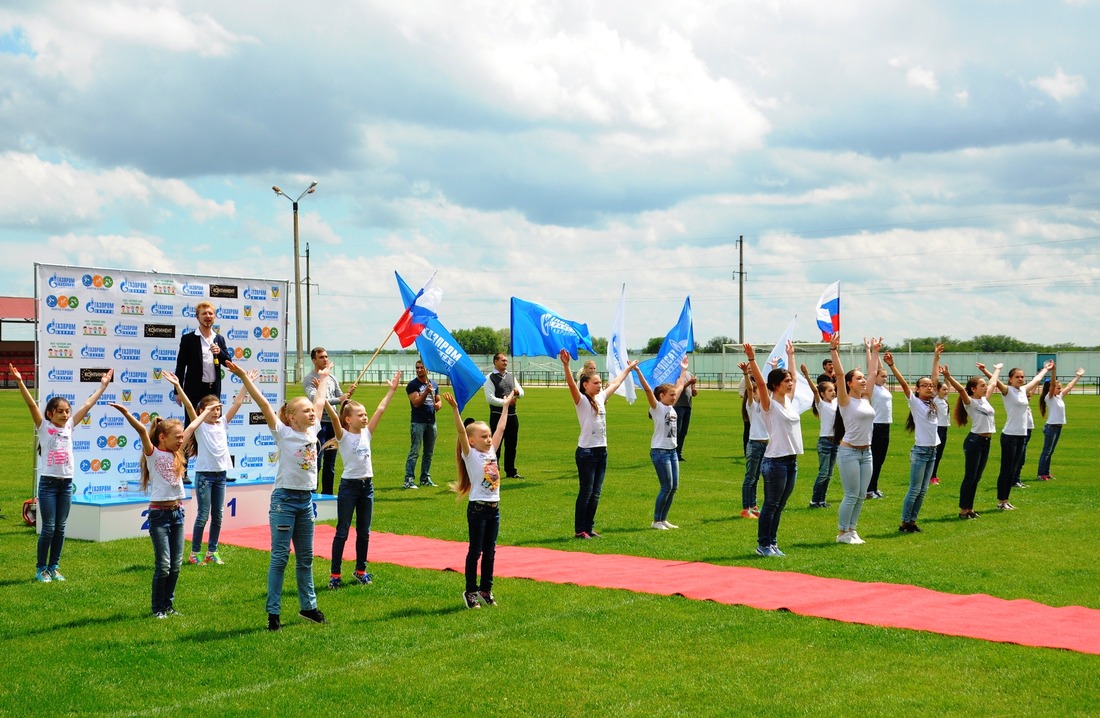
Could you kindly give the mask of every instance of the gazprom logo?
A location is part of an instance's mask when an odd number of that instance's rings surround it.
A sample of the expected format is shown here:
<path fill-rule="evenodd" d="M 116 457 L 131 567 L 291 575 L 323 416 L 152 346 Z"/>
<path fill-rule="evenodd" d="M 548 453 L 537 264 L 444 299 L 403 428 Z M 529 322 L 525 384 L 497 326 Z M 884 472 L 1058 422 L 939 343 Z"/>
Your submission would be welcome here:
<path fill-rule="evenodd" d="M 77 278 L 55 274 L 49 278 L 47 283 L 50 287 L 55 289 L 64 288 L 71 288 L 76 286 L 76 279 Z"/>
<path fill-rule="evenodd" d="M 219 307 L 216 311 L 216 317 L 220 320 L 239 320 L 239 310 L 235 308 Z"/>
<path fill-rule="evenodd" d="M 114 359 L 121 361 L 139 361 L 141 358 L 141 350 L 136 348 L 130 348 L 119 346 L 113 353 Z"/>
<path fill-rule="evenodd" d="M 280 354 L 276 352 L 259 351 L 256 355 L 257 362 L 265 363 L 278 363 L 280 360 Z"/>
<path fill-rule="evenodd" d="M 113 302 L 90 300 L 86 305 L 86 312 L 96 314 L 113 314 L 115 306 Z"/>
<path fill-rule="evenodd" d="M 76 335 L 76 324 L 67 322 L 58 322 L 52 321 L 47 324 L 46 328 L 47 334 L 58 335 Z"/>
<path fill-rule="evenodd" d="M 75 452 L 83 452 L 90 451 L 91 447 L 91 443 L 90 440 L 78 440 L 72 442 L 73 450 Z"/>
<path fill-rule="evenodd" d="M 275 446 L 276 444 L 274 438 L 269 434 L 259 434 L 254 437 L 254 445 L 259 446 Z"/>
<path fill-rule="evenodd" d="M 148 382 L 148 371 L 136 371 L 127 369 L 121 372 L 119 376 L 120 382 L 124 383 L 135 384 L 139 383 L 143 384 Z"/>
<path fill-rule="evenodd" d="M 181 293 L 185 296 L 195 296 L 200 297 L 205 295 L 205 286 L 201 284 L 191 283 L 187 283 L 182 286 Z"/>
<path fill-rule="evenodd" d="M 111 428 L 124 426 L 124 417 L 117 415 L 105 415 L 100 418 L 99 423 L 100 428 Z"/>
<path fill-rule="evenodd" d="M 242 413 L 238 413 L 228 422 L 230 426 L 239 426 L 244 425 L 245 421 L 245 415 Z"/>
<path fill-rule="evenodd" d="M 278 402 L 278 395 L 274 392 L 262 392 L 263 397 L 270 403 L 274 404 Z"/>
<path fill-rule="evenodd" d="M 239 464 L 243 468 L 261 468 L 264 464 L 264 458 L 260 456 L 245 456 L 240 459 Z"/>
<path fill-rule="evenodd" d="M 76 401 L 75 394 L 65 393 L 56 393 L 52 392 L 46 396 L 46 403 L 55 398 L 60 398 L 64 399 L 71 404 Z"/>
<path fill-rule="evenodd" d="M 235 341 L 246 340 L 249 338 L 249 334 L 247 330 L 232 328 L 227 331 L 226 339 L 230 341 Z"/>
<path fill-rule="evenodd" d="M 169 304 L 164 304 L 157 302 L 152 305 L 151 310 L 151 314 L 155 316 L 173 316 L 174 312 L 174 306 Z"/>
<path fill-rule="evenodd" d="M 121 474 L 140 474 L 141 470 L 141 465 L 140 461 L 127 461 L 123 460 L 118 463 L 116 467 L 117 472 Z"/>
<path fill-rule="evenodd" d="M 247 287 L 243 292 L 243 298 L 255 301 L 267 301 L 267 290 L 260 288 Z"/>
<path fill-rule="evenodd" d="M 143 281 L 132 281 L 123 279 L 119 286 L 120 291 L 124 293 L 135 294 L 148 294 L 148 283 Z"/>
<path fill-rule="evenodd" d="M 138 337 L 139 326 L 135 324 L 126 324 L 120 323 L 115 325 L 114 331 L 115 336 L 126 337 Z"/>
<path fill-rule="evenodd" d="M 579 338 L 580 336 L 576 329 L 567 322 L 559 317 L 549 314 L 543 314 L 540 318 L 540 328 L 543 335 L 548 336 L 555 334 L 566 336 L 574 336 Z"/>
<path fill-rule="evenodd" d="M 106 351 L 104 347 L 85 345 L 81 349 L 80 354 L 82 358 L 89 359 L 104 359 L 106 355 Z"/>
<path fill-rule="evenodd" d="M 142 393 L 139 398 L 139 403 L 143 405 L 154 404 L 163 404 L 165 401 L 165 395 L 162 393 L 153 393 L 149 392 L 147 393 Z"/>
<path fill-rule="evenodd" d="M 227 436 L 227 447 L 232 448 L 243 448 L 245 445 L 245 436 L 240 435 Z"/>
<path fill-rule="evenodd" d="M 58 369 L 54 368 L 48 372 L 48 379 L 53 382 L 73 382 L 74 373 L 73 370 Z"/>
<path fill-rule="evenodd" d="M 258 318 L 262 321 L 278 321 L 280 317 L 280 311 L 273 309 L 262 308 L 258 314 Z"/>
<path fill-rule="evenodd" d="M 196 307 L 188 304 L 183 307 L 181 311 L 181 316 L 187 318 L 197 318 Z"/>
<path fill-rule="evenodd" d="M 177 357 L 177 349 L 173 348 L 168 348 L 157 346 L 150 351 L 150 359 L 155 361 L 174 362 Z"/>

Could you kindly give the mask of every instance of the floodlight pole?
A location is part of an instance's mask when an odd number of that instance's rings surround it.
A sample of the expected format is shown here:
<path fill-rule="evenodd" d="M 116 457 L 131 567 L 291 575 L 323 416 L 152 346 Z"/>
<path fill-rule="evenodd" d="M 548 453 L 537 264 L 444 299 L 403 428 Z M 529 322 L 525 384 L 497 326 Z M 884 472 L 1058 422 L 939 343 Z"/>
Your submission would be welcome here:
<path fill-rule="evenodd" d="M 296 352 L 296 360 L 294 372 L 294 382 L 301 383 L 303 375 L 303 341 L 302 318 L 301 283 L 298 208 L 299 202 L 305 195 L 314 193 L 318 181 L 313 181 L 308 188 L 301 193 L 297 199 L 292 199 L 277 186 L 272 187 L 273 191 L 278 195 L 285 197 L 292 202 L 293 212 L 293 239 L 295 290 Z"/>

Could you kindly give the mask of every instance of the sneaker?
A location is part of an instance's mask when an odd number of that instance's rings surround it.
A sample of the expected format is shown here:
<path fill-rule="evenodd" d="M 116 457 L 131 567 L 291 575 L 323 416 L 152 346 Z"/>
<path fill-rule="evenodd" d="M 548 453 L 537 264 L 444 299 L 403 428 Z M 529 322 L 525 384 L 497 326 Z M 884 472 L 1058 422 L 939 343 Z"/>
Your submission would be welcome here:
<path fill-rule="evenodd" d="M 190 565 L 200 565 L 201 563 L 199 555 L 195 553 L 191 553 L 187 563 Z"/>
<path fill-rule="evenodd" d="M 664 524 L 666 528 L 671 529 L 677 529 L 680 527 L 679 526 L 672 524 L 666 520 L 665 519 L 662 523 Z"/>
<path fill-rule="evenodd" d="M 420 481 L 420 487 L 436 487 L 437 485 L 430 479 Z"/>
<path fill-rule="evenodd" d="M 522 479 L 525 477 L 521 474 L 517 473 L 507 474 L 506 478 L 518 479 Z"/>
<path fill-rule="evenodd" d="M 484 591 L 480 591 L 478 595 L 479 595 L 481 602 L 486 605 L 493 606 L 498 605 L 491 591 L 488 592 Z"/>
<path fill-rule="evenodd" d="M 873 492 L 874 496 L 873 498 L 877 499 L 881 499 L 884 498 L 884 494 L 880 491 L 877 490 Z"/>
<path fill-rule="evenodd" d="M 216 551 L 212 553 L 208 552 L 204 560 L 204 564 L 224 565 L 224 561 L 220 558 L 219 553 Z"/>
<path fill-rule="evenodd" d="M 865 495 L 865 499 L 867 500 L 876 499 L 875 492 L 868 491 Z"/>
<path fill-rule="evenodd" d="M 61 582 L 66 580 L 65 578 L 56 567 L 48 569 L 48 573 L 52 580 Z"/>
<path fill-rule="evenodd" d="M 479 594 L 476 592 L 464 592 L 463 596 L 465 603 L 467 609 L 480 609 L 481 605 L 479 602 Z"/>
<path fill-rule="evenodd" d="M 372 585 L 372 574 L 364 572 L 355 571 L 353 574 L 354 580 L 360 585 Z"/>
<path fill-rule="evenodd" d="M 773 551 L 772 546 L 762 546 L 758 545 L 755 550 L 755 553 L 760 556 L 771 557 L 776 555 Z"/>
<path fill-rule="evenodd" d="M 36 574 L 35 581 L 44 583 L 51 582 L 53 579 L 48 569 L 45 568 L 41 569 L 37 569 Z"/>
<path fill-rule="evenodd" d="M 922 529 L 914 522 L 910 522 L 910 529 L 912 533 L 923 533 Z"/>
<path fill-rule="evenodd" d="M 852 544 L 852 532 L 846 531 L 841 533 L 836 536 L 836 542 L 843 544 Z"/>
<path fill-rule="evenodd" d="M 1037 476 L 1036 480 L 1041 481 L 1048 481 L 1052 480 L 1053 477 L 1052 477 L 1048 475 L 1040 475 L 1042 476 Z"/>
<path fill-rule="evenodd" d="M 741 518 L 754 519 L 758 519 L 760 516 L 751 509 L 743 509 L 740 514 Z"/>
<path fill-rule="evenodd" d="M 300 610 L 299 615 L 309 621 L 321 624 L 326 624 L 327 622 L 323 613 L 315 608 L 314 609 Z"/>
<path fill-rule="evenodd" d="M 173 616 L 182 616 L 182 614 L 175 609 L 174 606 L 169 606 L 165 612 L 166 615 Z"/>
<path fill-rule="evenodd" d="M 752 506 L 750 510 L 752 511 L 756 518 L 759 518 L 761 511 L 759 507 L 754 505 L 755 506 Z"/>
<path fill-rule="evenodd" d="M 936 477 L 932 477 L 930 481 L 930 485 L 938 485 L 940 484 L 940 480 Z"/>
<path fill-rule="evenodd" d="M 850 543 L 855 544 L 864 544 L 865 542 L 858 534 L 854 529 L 850 531 L 851 539 Z"/>
<path fill-rule="evenodd" d="M 913 532 L 910 526 L 909 522 L 903 522 L 899 527 L 898 531 L 902 533 L 911 533 Z"/>
<path fill-rule="evenodd" d="M 592 530 L 588 532 L 589 538 L 603 538 L 601 534 L 598 533 L 594 530 Z"/>
<path fill-rule="evenodd" d="M 156 619 L 158 619 L 162 620 L 167 618 L 167 616 L 165 612 L 156 612 L 153 614 Z"/>
<path fill-rule="evenodd" d="M 782 557 L 786 556 L 786 554 L 780 550 L 776 544 L 772 544 L 769 548 L 771 549 L 773 556 Z"/>
<path fill-rule="evenodd" d="M 658 530 L 668 530 L 668 528 L 663 522 L 655 521 L 651 523 L 651 528 Z"/>
<path fill-rule="evenodd" d="M 415 483 L 410 481 L 406 481 L 404 484 L 403 488 L 407 490 L 410 489 L 417 489 L 418 487 Z"/>
<path fill-rule="evenodd" d="M 586 532 L 581 531 L 583 532 L 579 532 L 575 533 L 575 538 L 578 539 L 589 539 L 592 537 Z"/>
<path fill-rule="evenodd" d="M 830 508 L 831 504 L 827 501 L 821 501 L 820 504 L 820 508 Z"/>
<path fill-rule="evenodd" d="M 970 519 L 976 519 L 980 517 L 980 515 L 975 512 L 976 511 L 971 510 L 967 512 Z"/>
<path fill-rule="evenodd" d="M 1012 510 L 1016 510 L 1016 507 L 1009 502 L 1005 501 L 998 504 L 998 509 L 1004 511 Z"/>
<path fill-rule="evenodd" d="M 327 587 L 331 590 L 335 590 L 340 588 L 343 586 L 341 576 L 337 575 L 331 576 Z"/>
<path fill-rule="evenodd" d="M 269 614 L 268 619 L 268 625 L 267 627 L 269 631 L 279 631 L 281 628 L 281 620 L 279 614 Z"/>
<path fill-rule="evenodd" d="M 1024 489 L 1029 488 L 1027 485 L 1019 481 L 1013 484 L 1014 489 L 1015 488 Z"/>
<path fill-rule="evenodd" d="M 960 511 L 958 515 L 959 519 L 964 520 L 970 520 L 978 516 L 969 511 Z"/>

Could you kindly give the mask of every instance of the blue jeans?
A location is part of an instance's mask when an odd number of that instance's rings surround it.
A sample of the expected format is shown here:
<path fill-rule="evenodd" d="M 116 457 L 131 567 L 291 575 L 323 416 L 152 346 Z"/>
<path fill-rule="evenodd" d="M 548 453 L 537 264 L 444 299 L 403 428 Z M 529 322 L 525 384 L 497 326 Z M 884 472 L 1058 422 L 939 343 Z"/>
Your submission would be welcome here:
<path fill-rule="evenodd" d="M 185 542 L 184 509 L 180 507 L 176 509 L 164 509 L 150 508 L 148 516 L 149 531 L 154 550 L 155 566 L 152 582 L 152 613 L 165 612 L 174 605 L 174 593 L 183 560 Z"/>
<path fill-rule="evenodd" d="M 650 457 L 654 465 L 660 485 L 660 490 L 656 499 L 654 513 L 654 521 L 657 522 L 666 520 L 676 491 L 679 484 L 679 465 L 677 449 L 655 449 L 651 448 Z"/>
<path fill-rule="evenodd" d="M 817 447 L 819 462 L 819 470 L 814 484 L 811 501 L 817 503 L 825 502 L 827 491 L 836 463 L 838 444 L 828 437 L 819 437 Z"/>
<path fill-rule="evenodd" d="M 424 423 L 412 422 L 410 426 L 410 450 L 407 458 L 405 470 L 405 484 L 413 483 L 416 471 L 416 464 L 423 445 L 423 459 L 421 464 L 420 479 L 420 484 L 427 484 L 430 480 L 430 471 L 437 435 L 437 427 L 435 423 Z"/>
<path fill-rule="evenodd" d="M 854 530 L 857 526 L 871 479 L 872 469 L 871 448 L 860 449 L 841 445 L 837 451 L 837 463 L 844 492 L 844 496 L 838 511 L 838 530 L 843 531 Z"/>
<path fill-rule="evenodd" d="M 195 485 L 195 493 L 197 501 L 196 519 L 193 526 L 192 553 L 201 553 L 203 534 L 209 517 L 210 528 L 208 552 L 212 553 L 217 551 L 225 501 L 226 472 L 196 472 Z"/>
<path fill-rule="evenodd" d="M 929 485 L 936 459 L 936 447 L 930 446 L 914 446 L 910 454 L 911 465 L 909 489 L 903 501 L 902 522 L 915 522 L 918 516 Z"/>
<path fill-rule="evenodd" d="M 757 505 L 757 494 L 756 489 L 760 474 L 760 467 L 768 442 L 757 440 L 751 440 L 746 443 L 746 472 L 742 488 L 742 509 L 748 509 Z"/>
<path fill-rule="evenodd" d="M 984 471 L 990 451 L 991 437 L 984 437 L 971 431 L 963 442 L 963 449 L 965 464 L 963 481 L 960 487 L 959 509 L 966 511 L 972 510 L 978 484 Z"/>
<path fill-rule="evenodd" d="M 313 557 L 314 511 L 311 491 L 277 488 L 272 492 L 269 513 L 271 536 L 271 556 L 268 577 L 267 613 L 277 615 L 281 614 L 281 597 L 290 546 L 293 540 L 296 563 L 296 578 L 299 601 L 301 610 L 317 609 L 312 570 Z"/>
<path fill-rule="evenodd" d="M 36 569 L 57 568 L 59 563 L 64 543 L 66 526 L 71 507 L 73 491 L 72 479 L 41 476 L 39 481 L 37 503 L 37 510 L 41 520 L 41 532 L 38 539 Z"/>
<path fill-rule="evenodd" d="M 1046 423 L 1043 430 L 1044 436 L 1044 443 L 1038 466 L 1037 476 L 1049 476 L 1052 456 L 1059 440 L 1063 425 L 1059 424 L 1053 424 Z"/>
<path fill-rule="evenodd" d="M 594 519 L 598 506 L 606 471 L 607 461 L 607 447 L 584 448 L 577 447 L 575 457 L 579 478 L 579 490 L 575 508 L 575 533 L 592 532 L 594 525 Z"/>
<path fill-rule="evenodd" d="M 353 479 L 343 478 L 340 483 L 337 501 L 337 524 L 332 546 L 331 571 L 332 575 L 341 575 L 342 555 L 349 534 L 353 513 L 356 520 L 356 559 L 355 570 L 362 572 L 366 570 L 369 536 L 372 519 L 374 496 L 372 479 Z"/>
<path fill-rule="evenodd" d="M 472 501 L 468 503 L 467 514 L 469 533 L 469 546 L 465 563 L 465 589 L 467 593 L 478 591 L 488 592 L 492 591 L 496 541 L 499 533 L 500 521 L 499 505 Z M 480 588 L 478 582 L 478 561 L 480 557 L 481 573 Z"/>
<path fill-rule="evenodd" d="M 777 544 L 777 535 L 782 512 L 795 485 L 797 470 L 797 455 L 771 458 L 765 457 L 762 463 L 762 472 L 764 484 L 764 501 L 758 522 L 758 544 L 763 547 Z"/>

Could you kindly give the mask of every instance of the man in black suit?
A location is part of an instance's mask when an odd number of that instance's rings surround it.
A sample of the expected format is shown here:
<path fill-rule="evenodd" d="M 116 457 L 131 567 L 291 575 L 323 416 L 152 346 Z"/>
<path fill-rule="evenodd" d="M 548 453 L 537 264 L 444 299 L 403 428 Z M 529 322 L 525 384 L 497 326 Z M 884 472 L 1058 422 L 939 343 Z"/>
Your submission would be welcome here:
<path fill-rule="evenodd" d="M 214 331 L 215 307 L 210 301 L 202 301 L 196 307 L 196 315 L 198 322 L 198 328 L 195 332 L 184 334 L 180 340 L 175 372 L 187 397 L 196 408 L 203 397 L 212 394 L 221 397 L 221 363 L 227 359 L 231 359 L 224 337 Z M 177 395 L 176 403 L 182 405 L 181 399 Z"/>

